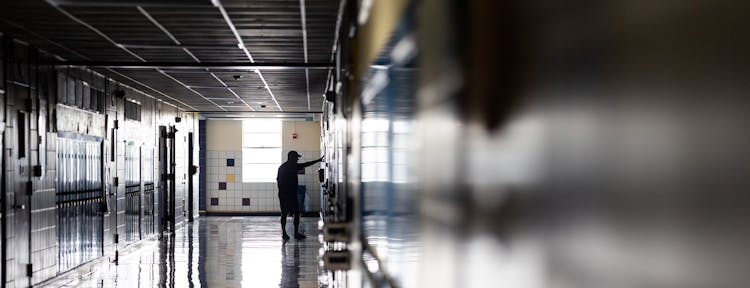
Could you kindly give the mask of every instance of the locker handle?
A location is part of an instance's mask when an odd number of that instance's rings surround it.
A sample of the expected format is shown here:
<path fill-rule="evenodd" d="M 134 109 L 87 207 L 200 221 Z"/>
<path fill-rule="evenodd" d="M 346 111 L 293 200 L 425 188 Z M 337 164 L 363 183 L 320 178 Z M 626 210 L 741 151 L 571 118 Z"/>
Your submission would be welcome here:
<path fill-rule="evenodd" d="M 26 206 L 22 204 L 23 205 L 13 205 L 12 208 L 14 209 L 25 210 L 26 208 Z"/>

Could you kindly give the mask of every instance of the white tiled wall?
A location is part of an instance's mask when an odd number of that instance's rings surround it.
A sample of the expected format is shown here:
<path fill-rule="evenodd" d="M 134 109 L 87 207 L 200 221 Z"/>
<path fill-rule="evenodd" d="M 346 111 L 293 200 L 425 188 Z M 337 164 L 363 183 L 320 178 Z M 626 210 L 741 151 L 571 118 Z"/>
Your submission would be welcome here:
<path fill-rule="evenodd" d="M 242 151 L 207 151 L 207 190 L 206 201 L 208 212 L 279 212 L 279 207 L 276 182 L 265 183 L 242 183 Z M 319 211 L 319 183 L 317 177 L 318 164 L 306 168 L 306 175 L 299 175 L 299 184 L 306 186 L 307 197 L 306 202 L 306 211 Z M 319 151 L 297 151 L 302 155 L 301 162 L 311 161 L 319 157 Z M 235 167 L 226 166 L 228 158 L 235 159 Z M 242 198 L 250 198 L 250 206 L 242 206 Z M 226 182 L 226 190 L 219 190 L 219 182 Z M 211 205 L 212 198 L 219 198 L 219 205 Z M 227 180 L 228 174 L 233 174 L 235 178 L 233 182 Z M 286 154 L 281 158 L 286 161 Z"/>

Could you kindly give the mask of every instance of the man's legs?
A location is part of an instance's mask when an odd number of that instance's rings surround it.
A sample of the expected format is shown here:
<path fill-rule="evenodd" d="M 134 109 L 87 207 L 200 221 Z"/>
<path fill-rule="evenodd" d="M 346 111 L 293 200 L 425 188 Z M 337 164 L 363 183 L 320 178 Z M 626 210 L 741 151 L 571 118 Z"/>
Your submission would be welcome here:
<path fill-rule="evenodd" d="M 295 239 L 303 239 L 307 237 L 299 232 L 300 214 L 299 210 L 298 212 L 294 213 L 294 222 L 295 236 L 294 234 Z"/>
<path fill-rule="evenodd" d="M 300 219 L 299 212 L 295 213 L 294 214 L 294 228 L 295 234 L 299 234 L 299 227 Z"/>
<path fill-rule="evenodd" d="M 284 239 L 289 239 L 289 237 L 285 229 L 287 220 L 288 212 L 284 211 L 282 211 L 281 214 L 281 219 L 282 237 Z"/>

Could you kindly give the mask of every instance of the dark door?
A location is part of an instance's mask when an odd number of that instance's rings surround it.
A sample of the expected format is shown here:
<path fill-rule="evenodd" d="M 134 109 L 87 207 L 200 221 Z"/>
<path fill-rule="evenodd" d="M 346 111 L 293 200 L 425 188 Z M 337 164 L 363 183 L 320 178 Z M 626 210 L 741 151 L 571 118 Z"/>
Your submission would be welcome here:
<path fill-rule="evenodd" d="M 158 154 L 158 162 L 159 166 L 158 173 L 159 177 L 158 186 L 158 211 L 159 219 L 158 232 L 161 233 L 165 231 L 168 223 L 167 207 L 168 181 L 168 162 L 169 156 L 167 152 L 167 136 L 167 126 L 160 126 L 159 129 Z"/>
<path fill-rule="evenodd" d="M 168 181 L 168 212 L 169 217 L 168 220 L 168 228 L 170 232 L 174 232 L 175 228 L 176 212 L 176 151 L 175 147 L 176 143 L 176 134 L 177 130 L 174 125 L 169 127 L 168 134 L 168 151 L 169 155 L 168 162 L 168 173 L 169 177 L 167 177 Z"/>
<path fill-rule="evenodd" d="M 175 161 L 175 134 L 176 130 L 174 126 L 160 126 L 159 149 L 159 161 L 160 187 L 159 200 L 160 223 L 159 232 L 170 231 L 174 231 L 175 223 Z"/>
<path fill-rule="evenodd" d="M 188 221 L 193 223 L 194 207 L 194 178 L 197 173 L 197 168 L 194 162 L 194 144 L 193 139 L 194 135 L 191 131 L 188 135 L 188 176 L 188 180 L 187 211 Z"/>

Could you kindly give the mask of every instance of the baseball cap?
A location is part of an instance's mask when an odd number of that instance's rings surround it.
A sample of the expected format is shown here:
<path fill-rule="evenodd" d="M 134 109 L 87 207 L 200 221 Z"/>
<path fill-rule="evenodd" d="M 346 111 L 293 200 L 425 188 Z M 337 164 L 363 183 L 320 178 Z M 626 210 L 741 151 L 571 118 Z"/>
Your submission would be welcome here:
<path fill-rule="evenodd" d="M 299 158 L 302 156 L 295 151 L 293 150 L 288 152 L 288 158 L 292 159 L 290 158 L 294 157 Z"/>

